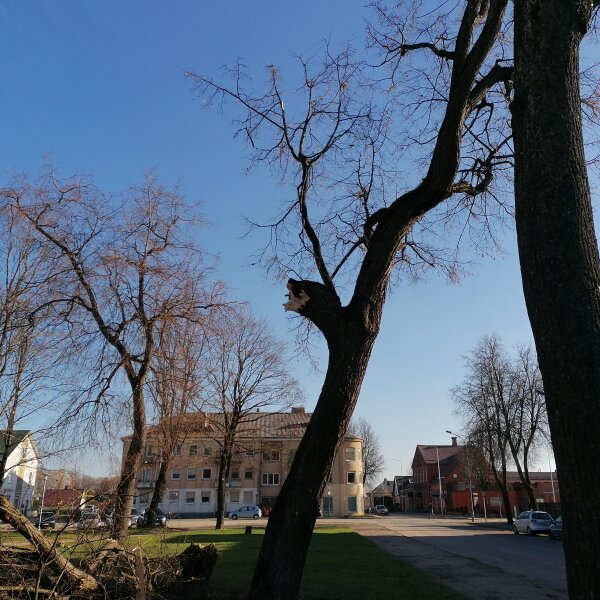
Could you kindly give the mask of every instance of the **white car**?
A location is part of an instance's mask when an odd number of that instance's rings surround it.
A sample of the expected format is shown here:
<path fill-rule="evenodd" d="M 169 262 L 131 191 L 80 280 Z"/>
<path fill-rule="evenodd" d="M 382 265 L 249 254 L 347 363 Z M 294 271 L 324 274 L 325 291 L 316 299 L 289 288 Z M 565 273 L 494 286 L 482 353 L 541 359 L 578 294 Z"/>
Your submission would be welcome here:
<path fill-rule="evenodd" d="M 550 527 L 554 522 L 550 514 L 542 511 L 537 511 L 529 510 L 521 513 L 514 521 L 513 526 L 513 530 L 515 534 L 524 533 L 531 536 L 540 533 L 549 533 Z"/>
<path fill-rule="evenodd" d="M 250 518 L 257 519 L 262 516 L 261 510 L 258 506 L 254 505 L 246 505 L 248 506 L 243 506 L 235 510 L 229 512 L 229 517 L 233 520 L 240 518 Z"/>

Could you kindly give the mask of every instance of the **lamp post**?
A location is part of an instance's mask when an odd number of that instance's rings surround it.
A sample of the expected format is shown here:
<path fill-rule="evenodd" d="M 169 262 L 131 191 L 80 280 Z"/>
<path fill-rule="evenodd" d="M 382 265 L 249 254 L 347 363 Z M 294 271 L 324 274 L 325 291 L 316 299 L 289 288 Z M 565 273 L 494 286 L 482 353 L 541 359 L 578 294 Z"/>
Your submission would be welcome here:
<path fill-rule="evenodd" d="M 462 439 L 465 443 L 466 456 L 468 472 L 469 482 L 469 490 L 471 502 L 471 520 L 474 524 L 475 518 L 474 509 L 473 494 L 473 490 L 471 472 L 468 449 L 468 445 L 463 437 L 449 430 L 446 430 L 446 433 L 450 434 Z"/>
<path fill-rule="evenodd" d="M 440 513 L 443 518 L 442 498 L 442 494 L 441 475 L 440 467 L 439 452 L 437 446 L 435 447 L 437 459 L 438 478 L 439 488 Z"/>
<path fill-rule="evenodd" d="M 42 518 L 43 511 L 44 505 L 44 500 L 45 494 L 48 475 L 44 473 L 44 480 L 43 489 L 40 506 L 40 510 L 38 522 L 38 529 L 41 530 Z"/>

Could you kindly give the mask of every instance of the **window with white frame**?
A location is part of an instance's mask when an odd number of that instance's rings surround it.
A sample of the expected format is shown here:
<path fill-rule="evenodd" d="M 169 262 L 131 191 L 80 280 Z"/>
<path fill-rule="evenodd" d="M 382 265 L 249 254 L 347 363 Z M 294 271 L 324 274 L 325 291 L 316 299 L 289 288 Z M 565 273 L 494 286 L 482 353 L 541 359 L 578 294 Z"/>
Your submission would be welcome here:
<path fill-rule="evenodd" d="M 262 473 L 262 485 L 279 485 L 280 483 L 280 477 L 279 473 Z"/>
<path fill-rule="evenodd" d="M 356 460 L 356 449 L 351 447 L 345 449 L 345 459 L 348 461 L 352 461 Z"/>
<path fill-rule="evenodd" d="M 239 503 L 239 491 L 235 490 L 231 490 L 229 493 L 231 503 Z"/>
<path fill-rule="evenodd" d="M 188 491 L 186 493 L 186 500 L 185 498 L 186 504 L 194 504 L 195 500 L 195 492 L 191 491 L 192 492 Z"/>
<path fill-rule="evenodd" d="M 187 479 L 190 480 L 195 480 L 196 478 L 196 469 L 195 467 L 191 467 L 187 469 Z"/>
<path fill-rule="evenodd" d="M 253 479 L 253 472 L 252 468 L 246 468 L 244 474 L 244 479 Z"/>
<path fill-rule="evenodd" d="M 253 491 L 243 491 L 243 500 L 244 504 L 249 504 L 253 503 L 253 495 L 254 495 Z"/>
<path fill-rule="evenodd" d="M 350 472 L 347 472 L 347 483 L 350 484 L 356 484 L 357 480 L 356 476 L 356 472 L 352 471 L 348 471 Z"/>
<path fill-rule="evenodd" d="M 233 479 L 240 479 L 239 468 L 235 467 L 233 468 L 231 468 L 230 474 L 230 478 Z"/>
<path fill-rule="evenodd" d="M 179 491 L 177 490 L 170 490 L 169 493 L 169 504 L 173 504 L 178 503 L 179 499 Z"/>
<path fill-rule="evenodd" d="M 180 480 L 180 474 L 181 476 L 180 469 L 176 468 L 172 468 L 171 471 L 171 479 L 174 480 Z"/>
<path fill-rule="evenodd" d="M 198 453 L 198 445 L 196 444 L 191 444 L 189 447 L 189 456 L 196 456 Z"/>
<path fill-rule="evenodd" d="M 206 491 L 202 491 L 201 494 L 201 502 L 202 504 L 206 504 L 210 503 L 210 492 Z"/>
<path fill-rule="evenodd" d="M 202 475 L 202 479 L 204 480 L 208 480 L 212 478 L 212 469 L 210 468 L 203 468 Z"/>

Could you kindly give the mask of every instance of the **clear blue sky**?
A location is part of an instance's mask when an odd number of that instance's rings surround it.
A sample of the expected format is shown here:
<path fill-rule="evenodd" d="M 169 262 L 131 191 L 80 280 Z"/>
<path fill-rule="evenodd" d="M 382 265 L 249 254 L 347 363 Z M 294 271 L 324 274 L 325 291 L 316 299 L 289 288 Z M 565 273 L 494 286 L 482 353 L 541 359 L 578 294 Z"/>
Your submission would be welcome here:
<path fill-rule="evenodd" d="M 186 197 L 202 202 L 204 214 L 211 223 L 201 244 L 221 256 L 220 273 L 238 299 L 250 301 L 258 314 L 269 318 L 280 337 L 289 336 L 289 322 L 282 308 L 286 290 L 257 269 L 249 269 L 250 255 L 260 246 L 260 238 L 240 239 L 245 230 L 242 216 L 265 217 L 286 191 L 261 170 L 246 174 L 245 147 L 231 136 L 230 117 L 202 110 L 182 74 L 187 70 L 211 74 L 240 57 L 258 77 L 264 64 L 275 63 L 285 70 L 295 53 L 316 54 L 324 37 L 362 44 L 366 8 L 351 0 L 312 0 L 296 3 L 269 0 L 216 2 L 146 0 L 142 2 L 106 0 L 4 0 L 0 6 L 0 186 L 12 170 L 36 173 L 44 157 L 50 156 L 63 174 L 91 173 L 102 190 L 119 191 L 138 181 L 144 171 L 154 167 L 165 182 L 181 181 Z M 394 288 L 386 307 L 382 331 L 374 351 L 355 415 L 367 418 L 381 438 L 387 459 L 385 476 L 407 472 L 417 443 L 450 443 L 445 430 L 460 427 L 449 399 L 449 388 L 462 379 L 462 358 L 483 334 L 498 333 L 509 346 L 532 339 L 521 290 L 513 232 L 506 235 L 506 258 L 486 259 L 475 274 L 456 286 L 439 279 Z M 292 366 L 304 386 L 308 410 L 313 409 L 322 379 L 299 361 Z"/>

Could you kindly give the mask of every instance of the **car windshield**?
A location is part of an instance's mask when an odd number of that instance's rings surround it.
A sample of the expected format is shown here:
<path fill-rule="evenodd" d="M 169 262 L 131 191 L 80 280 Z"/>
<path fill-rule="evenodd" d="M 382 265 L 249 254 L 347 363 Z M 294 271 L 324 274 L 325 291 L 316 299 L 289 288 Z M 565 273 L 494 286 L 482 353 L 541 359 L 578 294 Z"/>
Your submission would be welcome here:
<path fill-rule="evenodd" d="M 538 520 L 551 520 L 551 516 L 547 513 L 541 512 L 535 512 L 532 514 L 532 518 Z"/>

